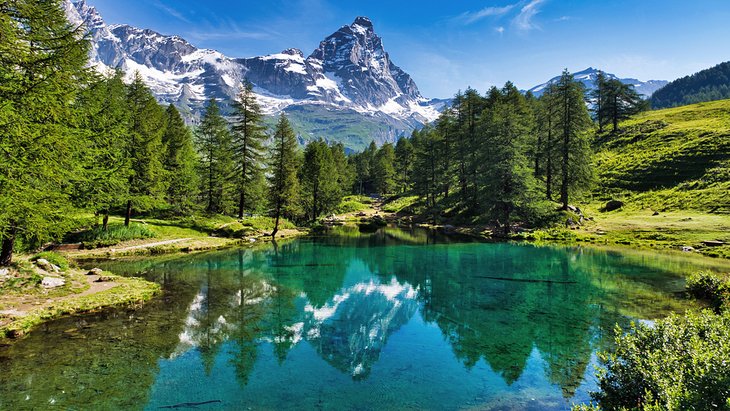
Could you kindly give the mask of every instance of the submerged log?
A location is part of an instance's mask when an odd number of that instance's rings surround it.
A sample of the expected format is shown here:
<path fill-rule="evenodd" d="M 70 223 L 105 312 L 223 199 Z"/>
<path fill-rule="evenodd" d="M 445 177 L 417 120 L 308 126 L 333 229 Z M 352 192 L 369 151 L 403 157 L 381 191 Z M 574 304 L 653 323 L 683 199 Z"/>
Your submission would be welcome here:
<path fill-rule="evenodd" d="M 577 281 L 561 281 L 549 280 L 529 279 L 509 278 L 503 277 L 481 276 L 476 276 L 473 278 L 479 278 L 495 280 L 504 281 L 520 282 L 537 283 L 563 284 L 577 284 Z"/>

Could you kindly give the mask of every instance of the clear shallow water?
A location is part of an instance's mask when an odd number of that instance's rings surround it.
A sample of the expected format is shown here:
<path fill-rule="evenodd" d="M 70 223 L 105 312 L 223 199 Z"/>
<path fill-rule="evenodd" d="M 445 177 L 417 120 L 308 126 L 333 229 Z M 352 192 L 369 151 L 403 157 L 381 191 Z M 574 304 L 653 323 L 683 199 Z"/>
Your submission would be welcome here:
<path fill-rule="evenodd" d="M 315 239 L 306 239 L 259 250 L 242 249 L 190 256 L 103 264 L 103 268 L 127 275 L 140 275 L 163 284 L 165 295 L 138 310 L 117 310 L 60 320 L 44 325 L 22 341 L 0 349 L 0 409 L 153 409 L 182 403 L 215 401 L 197 409 L 433 409 L 566 410 L 572 403 L 587 401 L 595 383 L 596 351 L 611 347 L 614 323 L 625 327 L 633 320 L 650 320 L 687 307 L 675 294 L 684 288 L 680 273 L 695 269 L 694 263 L 661 255 L 617 253 L 591 249 L 495 243 L 446 243 L 421 231 L 382 230 L 369 235 L 346 229 L 336 235 Z"/>

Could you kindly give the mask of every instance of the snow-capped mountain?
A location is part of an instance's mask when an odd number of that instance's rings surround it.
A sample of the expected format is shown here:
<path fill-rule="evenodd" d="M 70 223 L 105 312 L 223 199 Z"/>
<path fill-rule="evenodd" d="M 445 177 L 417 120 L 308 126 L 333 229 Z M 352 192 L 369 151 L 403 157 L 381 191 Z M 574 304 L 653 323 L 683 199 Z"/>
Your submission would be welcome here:
<path fill-rule="evenodd" d="M 91 62 L 101 69 L 121 68 L 130 78 L 139 73 L 161 102 L 176 104 L 194 120 L 207 100 L 213 97 L 227 103 L 234 98 L 242 81 L 246 78 L 253 83 L 264 111 L 268 114 L 275 114 L 283 110 L 293 115 L 291 120 L 303 140 L 320 137 L 343 141 L 351 148 L 362 148 L 373 139 L 379 142 L 392 141 L 400 135 L 436 118 L 444 101 L 424 99 L 410 76 L 392 62 L 370 20 L 360 16 L 350 25 L 343 26 L 327 38 L 307 57 L 296 48 L 265 56 L 246 58 L 231 58 L 213 50 L 197 48 L 180 37 L 163 35 L 154 31 L 125 25 L 107 25 L 96 9 L 82 0 L 65 0 L 64 6 L 71 22 L 86 25 L 90 32 L 92 41 Z M 312 126 L 305 118 L 317 115 L 325 117 L 330 112 L 342 114 L 341 119 L 331 119 L 327 129 Z"/>
<path fill-rule="evenodd" d="M 637 92 L 647 98 L 651 97 L 654 92 L 668 83 L 668 81 L 662 80 L 655 80 L 643 81 L 631 78 L 618 78 L 616 75 L 604 72 L 607 77 L 611 79 L 617 79 L 626 84 L 633 85 Z M 595 89 L 597 77 L 600 70 L 590 67 L 582 71 L 573 73 L 575 79 L 583 84 L 588 92 Z M 547 82 L 534 87 L 528 91 L 539 97 L 544 91 L 548 85 L 558 81 L 561 76 L 556 76 Z"/>

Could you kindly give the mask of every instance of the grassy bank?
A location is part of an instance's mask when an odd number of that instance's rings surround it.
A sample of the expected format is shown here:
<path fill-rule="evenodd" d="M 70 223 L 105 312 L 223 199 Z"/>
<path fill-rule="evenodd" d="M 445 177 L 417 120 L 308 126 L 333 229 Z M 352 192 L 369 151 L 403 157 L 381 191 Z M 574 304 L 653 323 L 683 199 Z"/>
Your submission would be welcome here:
<path fill-rule="evenodd" d="M 42 253 L 39 260 L 33 257 L 19 258 L 0 280 L 0 339 L 18 337 L 26 334 L 39 324 L 62 316 L 94 311 L 110 307 L 131 305 L 147 301 L 160 292 L 160 285 L 137 278 L 127 278 L 115 276 L 110 273 L 96 272 L 92 275 L 68 263 L 63 256 L 53 253 Z M 55 265 L 59 269 L 46 267 L 44 260 Z M 57 282 L 52 286 L 48 286 L 51 281 Z"/>

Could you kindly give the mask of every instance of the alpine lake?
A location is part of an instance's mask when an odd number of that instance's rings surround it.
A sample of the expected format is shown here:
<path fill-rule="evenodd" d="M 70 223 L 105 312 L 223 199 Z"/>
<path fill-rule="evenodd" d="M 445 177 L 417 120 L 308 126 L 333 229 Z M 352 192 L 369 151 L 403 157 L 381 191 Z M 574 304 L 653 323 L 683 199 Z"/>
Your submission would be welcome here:
<path fill-rule="evenodd" d="M 568 410 L 572 404 L 590 401 L 590 392 L 596 389 L 597 352 L 612 348 L 615 326 L 626 328 L 633 322 L 651 322 L 672 313 L 697 306 L 683 297 L 684 276 L 694 270 L 717 268 L 722 262 L 647 252 L 618 251 L 572 246 L 541 246 L 525 243 L 489 243 L 443 236 L 420 229 L 384 228 L 363 232 L 357 227 L 339 227 L 326 235 L 303 238 L 283 243 L 197 254 L 85 263 L 122 275 L 140 276 L 162 284 L 164 294 L 139 308 L 115 309 L 53 321 L 39 327 L 26 338 L 0 348 L 0 410 L 266 409 L 271 410 L 302 409 L 419 409 Z"/>

